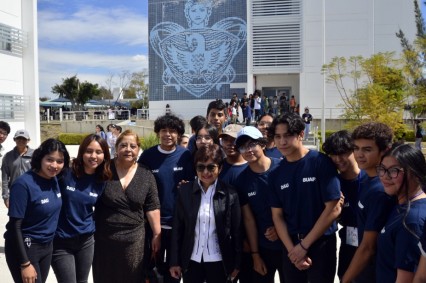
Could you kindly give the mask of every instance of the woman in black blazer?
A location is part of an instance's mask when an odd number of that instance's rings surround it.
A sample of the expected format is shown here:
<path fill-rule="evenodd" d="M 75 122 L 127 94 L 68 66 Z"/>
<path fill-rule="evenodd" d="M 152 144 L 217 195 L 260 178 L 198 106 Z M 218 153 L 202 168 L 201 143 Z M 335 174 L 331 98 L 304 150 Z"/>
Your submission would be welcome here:
<path fill-rule="evenodd" d="M 179 190 L 176 202 L 173 224 L 170 260 L 170 270 L 171 276 L 177 279 L 183 277 L 184 283 L 219 283 L 234 279 L 238 273 L 240 264 L 241 246 L 240 223 L 241 217 L 239 201 L 236 191 L 229 185 L 218 180 L 223 161 L 223 155 L 219 145 L 213 144 L 199 148 L 194 157 L 194 163 L 197 173 L 197 179 L 182 186 Z"/>

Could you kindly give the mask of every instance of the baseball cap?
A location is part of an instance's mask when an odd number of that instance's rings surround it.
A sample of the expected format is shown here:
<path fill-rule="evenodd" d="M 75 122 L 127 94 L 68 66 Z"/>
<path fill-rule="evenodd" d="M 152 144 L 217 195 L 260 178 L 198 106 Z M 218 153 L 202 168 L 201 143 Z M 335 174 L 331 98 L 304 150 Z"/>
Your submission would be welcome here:
<path fill-rule="evenodd" d="M 222 130 L 222 132 L 219 136 L 219 138 L 225 135 L 228 135 L 234 138 L 237 138 L 237 134 L 241 129 L 242 131 L 243 127 L 237 124 L 231 124 L 227 126 Z"/>
<path fill-rule="evenodd" d="M 30 137 L 28 131 L 24 130 L 26 129 L 22 129 L 17 131 L 16 132 L 14 136 L 14 138 L 22 137 L 28 140 L 29 138 L 30 140 Z"/>
<path fill-rule="evenodd" d="M 237 137 L 235 143 L 238 147 L 239 143 L 244 136 L 247 136 L 255 140 L 256 140 L 263 137 L 262 133 L 255 127 L 253 126 L 247 126 L 243 128 L 237 133 Z"/>

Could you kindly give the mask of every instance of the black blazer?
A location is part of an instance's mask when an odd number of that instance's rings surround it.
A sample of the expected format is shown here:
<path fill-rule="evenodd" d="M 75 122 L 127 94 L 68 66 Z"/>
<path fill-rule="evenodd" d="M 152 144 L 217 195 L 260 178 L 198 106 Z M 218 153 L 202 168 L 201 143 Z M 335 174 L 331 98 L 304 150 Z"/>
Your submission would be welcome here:
<path fill-rule="evenodd" d="M 213 197 L 213 207 L 216 224 L 216 228 L 220 249 L 225 270 L 228 276 L 234 269 L 240 269 L 241 257 L 241 232 L 240 234 L 241 211 L 238 196 L 233 187 L 219 180 L 217 180 L 216 191 Z M 171 239 L 170 262 L 170 266 L 181 266 L 183 274 L 187 270 L 193 249 L 194 243 L 196 222 L 201 201 L 201 190 L 197 181 L 192 181 L 179 188 L 177 196 L 173 221 L 173 226 Z"/>

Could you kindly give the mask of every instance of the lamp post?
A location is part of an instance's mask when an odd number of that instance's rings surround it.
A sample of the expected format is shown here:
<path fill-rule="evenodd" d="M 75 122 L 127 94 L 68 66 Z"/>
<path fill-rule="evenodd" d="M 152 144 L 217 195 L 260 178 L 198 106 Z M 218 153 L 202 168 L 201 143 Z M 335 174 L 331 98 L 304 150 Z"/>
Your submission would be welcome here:
<path fill-rule="evenodd" d="M 323 74 L 323 90 L 322 105 L 322 109 L 321 130 L 321 135 L 322 143 L 326 142 L 325 141 L 325 121 L 326 123 L 325 114 L 326 93 L 326 75 L 324 71 Z M 325 65 L 326 56 L 325 49 L 326 51 L 325 36 L 325 26 L 326 28 L 325 21 L 325 0 L 322 0 L 322 36 L 323 52 L 322 57 L 323 65 Z"/>

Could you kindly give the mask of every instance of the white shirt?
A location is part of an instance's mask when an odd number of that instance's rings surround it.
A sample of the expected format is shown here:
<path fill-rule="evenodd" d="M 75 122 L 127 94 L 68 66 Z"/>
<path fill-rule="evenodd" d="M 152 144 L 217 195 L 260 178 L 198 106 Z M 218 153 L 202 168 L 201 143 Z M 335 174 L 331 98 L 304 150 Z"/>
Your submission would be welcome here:
<path fill-rule="evenodd" d="M 191 260 L 201 263 L 202 259 L 205 262 L 216 262 L 222 260 L 216 228 L 215 218 L 214 216 L 213 199 L 216 189 L 217 179 L 214 184 L 209 187 L 206 192 L 202 189 L 202 187 L 198 178 L 198 182 L 201 192 L 201 201 L 198 213 L 195 231 L 194 246 L 192 251 Z"/>
<path fill-rule="evenodd" d="M 258 98 L 254 98 L 254 109 L 257 110 L 261 109 L 261 97 L 256 97 Z"/>

